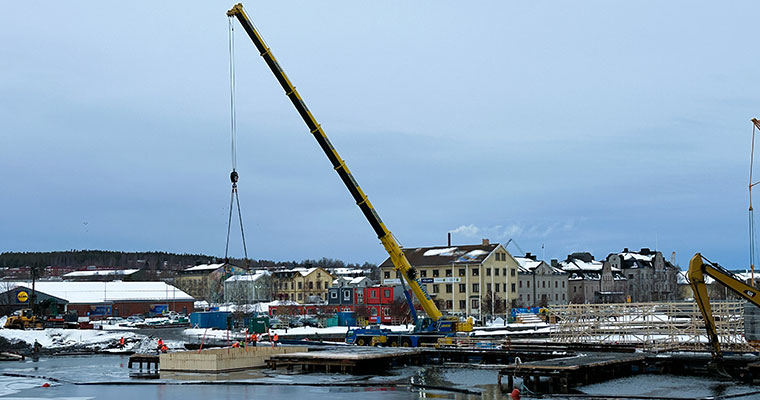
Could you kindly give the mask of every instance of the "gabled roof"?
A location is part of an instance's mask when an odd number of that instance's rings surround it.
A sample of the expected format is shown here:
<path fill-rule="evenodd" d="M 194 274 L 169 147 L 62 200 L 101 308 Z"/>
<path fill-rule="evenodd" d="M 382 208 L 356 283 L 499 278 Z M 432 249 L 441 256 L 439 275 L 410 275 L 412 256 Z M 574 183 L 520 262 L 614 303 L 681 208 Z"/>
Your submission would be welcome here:
<path fill-rule="evenodd" d="M 497 243 L 493 244 L 489 244 L 454 246 L 446 246 L 411 248 L 407 248 L 403 249 L 404 254 L 412 266 L 440 266 L 456 264 L 478 264 L 483 262 L 500 244 Z M 389 257 L 379 266 L 382 267 L 394 267 Z"/>
<path fill-rule="evenodd" d="M 218 269 L 224 266 L 226 264 L 222 263 L 217 263 L 219 264 L 203 264 L 191 267 L 188 268 L 183 271 L 185 272 L 191 272 L 210 271 Z"/>
<path fill-rule="evenodd" d="M 269 276 L 271 272 L 264 270 L 259 270 L 248 274 L 233 275 L 224 281 L 227 282 L 250 281 L 255 281 L 265 276 Z"/>

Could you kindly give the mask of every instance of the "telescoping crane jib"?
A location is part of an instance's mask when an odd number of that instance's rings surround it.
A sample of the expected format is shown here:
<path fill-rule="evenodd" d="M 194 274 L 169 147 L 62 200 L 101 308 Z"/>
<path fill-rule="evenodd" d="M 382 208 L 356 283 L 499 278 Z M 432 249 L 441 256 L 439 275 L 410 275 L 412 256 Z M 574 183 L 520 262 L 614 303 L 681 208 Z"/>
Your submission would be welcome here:
<path fill-rule="evenodd" d="M 420 303 L 427 316 L 436 322 L 445 320 L 456 325 L 455 321 L 451 318 L 443 316 L 432 300 L 430 296 L 417 280 L 416 271 L 410 264 L 397 241 L 382 221 L 367 197 L 354 178 L 346 165 L 330 142 L 326 135 L 281 67 L 246 13 L 242 5 L 238 3 L 227 12 L 227 16 L 237 18 L 240 23 L 292 103 L 332 165 L 388 253 L 394 266 L 401 274 Z M 466 329 L 467 324 L 461 324 L 462 330 Z"/>

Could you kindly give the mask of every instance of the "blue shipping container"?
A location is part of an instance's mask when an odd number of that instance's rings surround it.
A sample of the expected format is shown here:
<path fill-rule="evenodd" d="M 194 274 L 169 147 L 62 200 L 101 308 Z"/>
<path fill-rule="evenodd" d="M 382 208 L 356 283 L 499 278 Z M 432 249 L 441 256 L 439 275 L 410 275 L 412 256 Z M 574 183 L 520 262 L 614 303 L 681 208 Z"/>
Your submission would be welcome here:
<path fill-rule="evenodd" d="M 337 313 L 338 319 L 338 325 L 343 326 L 356 326 L 356 319 L 354 315 L 354 312 L 339 312 Z"/>
<path fill-rule="evenodd" d="M 203 328 L 215 328 L 223 330 L 226 330 L 228 326 L 229 312 L 197 312 L 190 314 L 190 322 L 192 327 Z"/>

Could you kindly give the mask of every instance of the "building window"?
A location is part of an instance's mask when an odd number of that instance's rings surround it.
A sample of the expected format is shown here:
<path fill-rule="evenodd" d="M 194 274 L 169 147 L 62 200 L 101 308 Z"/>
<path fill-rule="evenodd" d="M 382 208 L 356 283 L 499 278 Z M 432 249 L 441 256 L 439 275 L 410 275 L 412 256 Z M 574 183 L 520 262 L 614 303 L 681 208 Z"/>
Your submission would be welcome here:
<path fill-rule="evenodd" d="M 566 298 L 565 294 L 563 292 L 562 297 L 563 302 Z"/>
<path fill-rule="evenodd" d="M 449 310 L 453 309 L 453 301 L 451 300 L 447 300 L 446 303 L 446 309 L 450 309 Z"/>
<path fill-rule="evenodd" d="M 298 282 L 297 285 L 299 290 L 303 289 L 302 288 L 302 282 Z"/>
<path fill-rule="evenodd" d="M 464 277 L 466 274 L 466 270 L 464 268 L 460 268 L 458 272 L 458 273 L 460 277 Z"/>
<path fill-rule="evenodd" d="M 376 290 L 370 290 L 370 298 L 377 298 L 377 294 L 378 294 Z"/>
<path fill-rule="evenodd" d="M 302 293 L 298 293 L 297 297 L 300 302 L 302 299 Z"/>
<path fill-rule="evenodd" d="M 459 292 L 462 293 L 466 292 L 466 285 L 464 284 L 459 284 Z"/>
<path fill-rule="evenodd" d="M 377 309 L 373 307 L 372 309 L 371 307 L 371 316 L 376 317 L 378 313 Z"/>
<path fill-rule="evenodd" d="M 383 316 L 390 316 L 390 309 L 388 308 L 383 308 Z"/>
<path fill-rule="evenodd" d="M 290 290 L 294 290 L 294 282 L 290 282 Z M 300 287 L 300 282 L 299 284 L 299 289 Z"/>
<path fill-rule="evenodd" d="M 330 293 L 330 297 L 333 299 L 337 299 L 338 298 L 338 294 L 337 291 L 331 291 Z"/>
<path fill-rule="evenodd" d="M 573 292 L 576 293 L 577 292 L 577 288 L 575 285 L 573 288 Z"/>
<path fill-rule="evenodd" d="M 466 308 L 466 300 L 460 300 L 459 303 L 459 308 L 463 310 L 464 309 Z"/>
<path fill-rule="evenodd" d="M 487 268 L 486 271 L 486 276 L 491 276 L 491 268 Z"/>
<path fill-rule="evenodd" d="M 434 283 L 432 292 L 435 293 L 439 293 L 439 285 Z"/>
<path fill-rule="evenodd" d="M 530 294 L 527 294 L 527 301 L 530 301 Z"/>
<path fill-rule="evenodd" d="M 503 268 L 502 270 L 503 274 L 503 276 L 507 276 L 507 268 Z"/>
<path fill-rule="evenodd" d="M 439 271 L 438 269 L 434 269 L 433 272 L 433 277 L 439 277 Z"/>
<path fill-rule="evenodd" d="M 521 293 L 518 297 L 521 302 L 523 300 L 523 296 Z"/>
<path fill-rule="evenodd" d="M 516 290 L 515 284 L 513 282 L 511 285 L 511 291 L 513 294 Z"/>
<path fill-rule="evenodd" d="M 555 301 L 559 300 L 558 299 L 558 294 L 555 293 Z"/>
<path fill-rule="evenodd" d="M 486 289 L 487 289 L 486 293 L 492 292 L 491 291 L 492 288 L 490 283 L 487 283 L 487 285 Z"/>
<path fill-rule="evenodd" d="M 503 290 L 506 294 L 507 290 L 507 285 L 505 282 L 503 285 Z"/>
<path fill-rule="evenodd" d="M 523 281 L 519 281 L 519 288 L 522 288 L 523 287 L 522 282 Z"/>
<path fill-rule="evenodd" d="M 479 303 L 478 299 L 472 299 L 471 302 L 471 306 L 474 310 L 475 309 L 479 308 Z"/>
<path fill-rule="evenodd" d="M 499 291 L 500 287 L 500 286 L 497 282 L 497 284 L 495 284 L 495 292 L 497 292 L 497 294 L 500 290 Z"/>
<path fill-rule="evenodd" d="M 447 293 L 452 293 L 453 291 L 453 285 L 451 284 L 447 284 L 445 285 L 446 289 L 445 288 L 446 292 Z"/>
<path fill-rule="evenodd" d="M 542 288 L 545 288 L 546 286 L 546 281 L 542 281 Z"/>
<path fill-rule="evenodd" d="M 555 288 L 558 288 L 558 281 L 555 281 Z"/>
<path fill-rule="evenodd" d="M 310 290 L 313 290 L 314 288 L 314 283 L 313 281 L 309 281 L 308 284 L 310 285 L 308 285 Z"/>
<path fill-rule="evenodd" d="M 386 297 L 386 298 L 391 296 L 390 293 L 390 289 L 384 289 L 384 293 L 383 296 Z"/>
<path fill-rule="evenodd" d="M 562 286 L 563 290 L 565 287 L 565 283 L 566 282 L 562 281 Z"/>
<path fill-rule="evenodd" d="M 472 286 L 472 292 L 474 293 L 478 293 L 479 291 L 479 284 L 477 283 L 473 283 Z"/>
<path fill-rule="evenodd" d="M 510 276 L 514 277 L 516 273 L 516 270 L 514 269 L 510 269 Z"/>
<path fill-rule="evenodd" d="M 472 271 L 472 276 L 479 276 L 479 268 L 473 268 Z"/>
<path fill-rule="evenodd" d="M 527 288 L 530 288 L 530 281 L 526 281 L 526 284 Z"/>
<path fill-rule="evenodd" d="M 420 273 L 420 277 L 427 277 L 427 270 L 421 270 Z"/>
<path fill-rule="evenodd" d="M 446 277 L 452 277 L 452 269 L 446 269 L 445 274 Z"/>
<path fill-rule="evenodd" d="M 351 291 L 349 290 L 344 290 L 343 293 L 343 299 L 346 300 L 350 300 L 351 298 Z"/>
<path fill-rule="evenodd" d="M 495 276 L 499 276 L 499 268 L 494 268 L 494 274 Z"/>
<path fill-rule="evenodd" d="M 390 271 L 385 271 L 384 274 L 384 279 L 390 279 Z"/>

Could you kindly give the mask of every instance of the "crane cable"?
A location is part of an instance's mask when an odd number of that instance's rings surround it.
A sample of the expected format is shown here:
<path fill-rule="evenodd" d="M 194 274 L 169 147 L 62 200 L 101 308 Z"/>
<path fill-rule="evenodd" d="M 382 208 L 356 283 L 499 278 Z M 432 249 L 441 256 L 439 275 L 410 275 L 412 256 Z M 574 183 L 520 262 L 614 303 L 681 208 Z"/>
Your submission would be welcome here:
<path fill-rule="evenodd" d="M 246 264 L 248 263 L 248 257 L 241 210 L 238 193 L 237 186 L 239 175 L 236 170 L 237 165 L 236 152 L 236 112 L 235 99 L 236 95 L 234 51 L 234 24 L 232 18 L 229 18 L 229 53 L 230 65 L 229 69 L 230 77 L 230 112 L 231 144 L 231 153 L 232 171 L 230 174 L 230 179 L 232 184 L 228 222 L 226 243 L 225 250 L 225 263 L 228 263 L 230 237 L 233 209 L 236 204 L 237 212 L 239 221 L 245 260 Z"/>
<path fill-rule="evenodd" d="M 755 288 L 754 271 L 757 243 L 756 245 L 756 238 L 754 222 L 754 214 L 752 204 L 752 187 L 760 183 L 760 182 L 753 182 L 754 151 L 755 138 L 755 134 L 758 129 L 760 129 L 760 121 L 754 118 L 751 121 L 753 122 L 751 152 L 749 178 L 749 225 L 750 257 L 751 279 L 751 286 Z"/>

